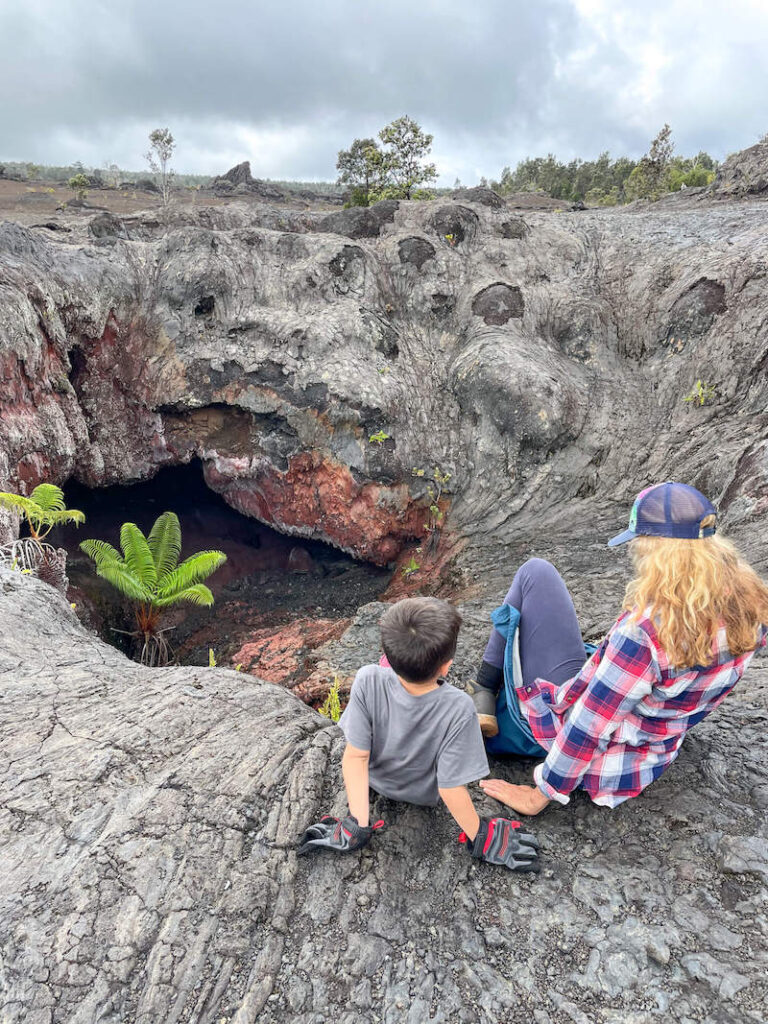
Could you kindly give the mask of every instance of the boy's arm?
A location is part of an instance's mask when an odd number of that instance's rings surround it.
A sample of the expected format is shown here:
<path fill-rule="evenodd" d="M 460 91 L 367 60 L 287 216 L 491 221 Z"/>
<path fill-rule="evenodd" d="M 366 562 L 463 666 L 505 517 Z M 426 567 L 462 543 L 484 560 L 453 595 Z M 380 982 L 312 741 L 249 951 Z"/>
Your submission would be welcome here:
<path fill-rule="evenodd" d="M 369 823 L 369 792 L 368 767 L 370 756 L 370 751 L 361 750 L 347 743 L 342 760 L 342 770 L 347 796 L 350 815 L 356 818 L 360 827 L 367 827 Z"/>
<path fill-rule="evenodd" d="M 439 789 L 439 795 L 462 831 L 473 841 L 476 837 L 480 824 L 480 819 L 475 809 L 470 795 L 466 786 L 459 786 Z"/>

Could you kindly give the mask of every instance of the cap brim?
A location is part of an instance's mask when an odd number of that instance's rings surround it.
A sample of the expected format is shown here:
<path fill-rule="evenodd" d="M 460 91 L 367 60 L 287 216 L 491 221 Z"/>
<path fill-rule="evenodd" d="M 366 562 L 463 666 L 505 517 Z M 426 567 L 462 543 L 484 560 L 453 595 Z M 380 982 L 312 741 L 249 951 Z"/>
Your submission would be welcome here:
<path fill-rule="evenodd" d="M 628 529 L 608 540 L 608 546 L 617 546 L 636 538 L 637 534 L 632 530 Z"/>

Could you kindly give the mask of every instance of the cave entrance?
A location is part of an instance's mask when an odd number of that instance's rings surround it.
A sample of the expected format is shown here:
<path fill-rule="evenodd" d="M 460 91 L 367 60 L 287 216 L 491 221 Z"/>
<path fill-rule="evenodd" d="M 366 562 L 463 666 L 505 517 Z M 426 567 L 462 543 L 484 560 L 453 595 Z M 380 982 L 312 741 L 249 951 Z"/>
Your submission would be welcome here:
<path fill-rule="evenodd" d="M 53 532 L 49 541 L 68 550 L 69 597 L 82 620 L 112 644 L 127 652 L 132 641 L 118 630 L 135 629 L 129 603 L 94 573 L 93 564 L 78 548 L 82 539 L 102 539 L 118 547 L 121 523 L 134 521 L 146 535 L 159 514 L 171 510 L 179 516 L 182 534 L 182 559 L 200 550 L 217 549 L 227 554 L 227 562 L 206 581 L 216 598 L 213 608 L 200 608 L 184 603 L 165 611 L 162 624 L 174 627 L 168 635 L 177 663 L 207 666 L 211 649 L 219 667 L 242 666 L 244 670 L 289 687 L 303 681 L 316 661 L 315 651 L 341 635 L 360 606 L 381 596 L 393 572 L 358 560 L 324 543 L 285 535 L 236 511 L 206 485 L 198 459 L 188 465 L 163 469 L 149 481 L 94 489 L 74 482 L 63 486 L 68 507 L 83 510 L 87 522 L 78 529 L 70 527 Z"/>

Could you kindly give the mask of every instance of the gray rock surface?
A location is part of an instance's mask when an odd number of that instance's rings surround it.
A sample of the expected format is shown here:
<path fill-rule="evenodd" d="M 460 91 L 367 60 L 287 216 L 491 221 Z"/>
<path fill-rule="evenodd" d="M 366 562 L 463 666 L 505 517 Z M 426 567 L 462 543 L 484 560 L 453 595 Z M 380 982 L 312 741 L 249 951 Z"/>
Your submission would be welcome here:
<path fill-rule="evenodd" d="M 340 731 L 279 687 L 221 669 L 144 670 L 86 632 L 64 600 L 41 582 L 0 569 L 0 734 L 2 774 L 0 821 L 1 1018 L 5 1024 L 111 1024 L 130 1021 L 261 1024 L 318 1024 L 323 1021 L 457 1024 L 683 1022 L 761 1024 L 765 1019 L 768 968 L 764 735 L 768 714 L 766 669 L 754 668 L 719 711 L 689 737 L 676 764 L 642 796 L 611 813 L 577 796 L 569 807 L 546 811 L 535 823 L 545 869 L 534 879 L 471 862 L 445 812 L 379 801 L 389 829 L 361 854 L 297 859 L 292 846 L 301 829 L 322 811 L 343 809 Z M 470 609 L 460 659 L 483 641 Z M 529 768 L 513 763 L 494 766 L 497 774 L 521 782 Z"/>
<path fill-rule="evenodd" d="M 719 504 L 723 522 L 761 569 L 766 563 L 759 524 L 766 494 L 765 276 L 768 265 L 768 208 L 760 200 L 720 202 L 677 195 L 656 205 L 575 213 L 495 208 L 464 194 L 461 200 L 392 204 L 328 214 L 235 202 L 125 218 L 125 238 L 94 238 L 84 222 L 71 215 L 68 233 L 0 226 L 0 373 L 6 398 L 0 418 L 0 486 L 32 486 L 41 478 L 99 483 L 146 478 L 160 466 L 200 457 L 210 484 L 246 514 L 268 519 L 286 532 L 323 539 L 376 562 L 388 561 L 421 536 L 427 492 L 414 467 L 451 473 L 442 544 L 465 583 L 499 591 L 522 555 L 549 554 L 573 578 L 600 572 L 593 617 L 606 626 L 619 588 L 620 564 L 603 553 L 602 540 L 619 526 L 637 489 L 661 478 L 680 477 L 702 488 Z M 714 397 L 702 407 L 684 401 L 698 379 L 714 386 Z M 361 231 L 357 217 L 374 217 L 376 234 Z M 384 445 L 369 442 L 380 431 L 390 436 Z"/>

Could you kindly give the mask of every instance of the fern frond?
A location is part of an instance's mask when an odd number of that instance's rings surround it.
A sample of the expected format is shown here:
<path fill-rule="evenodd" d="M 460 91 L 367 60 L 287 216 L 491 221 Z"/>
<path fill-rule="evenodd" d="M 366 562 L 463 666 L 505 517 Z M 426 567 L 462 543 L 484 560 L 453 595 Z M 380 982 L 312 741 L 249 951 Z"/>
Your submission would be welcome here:
<path fill-rule="evenodd" d="M 155 598 L 153 602 L 155 606 L 159 608 L 166 607 L 181 601 L 187 601 L 196 605 L 211 606 L 214 602 L 214 598 L 212 593 L 208 587 L 201 583 L 198 583 L 172 594 L 161 597 Z"/>
<path fill-rule="evenodd" d="M 226 555 L 220 551 L 203 551 L 189 557 L 166 576 L 158 586 L 158 596 L 163 598 L 173 596 L 188 587 L 205 579 L 218 569 L 226 560 Z"/>
<path fill-rule="evenodd" d="M 30 499 L 21 495 L 5 492 L 0 492 L 0 507 L 11 509 L 30 515 L 39 514 L 40 510 L 38 505 Z"/>
<path fill-rule="evenodd" d="M 147 539 L 156 569 L 158 584 L 162 582 L 177 565 L 181 549 L 181 532 L 178 517 L 174 512 L 165 512 L 158 517 L 153 526 Z"/>
<path fill-rule="evenodd" d="M 62 489 L 55 485 L 48 483 L 41 483 L 31 492 L 30 499 L 35 503 L 45 512 L 63 512 L 66 508 L 66 503 Z"/>
<path fill-rule="evenodd" d="M 150 590 L 154 590 L 157 583 L 157 573 L 153 557 L 146 538 L 139 528 L 134 523 L 124 523 L 121 528 L 120 541 L 126 566 L 133 575 L 140 581 L 142 585 Z"/>
<path fill-rule="evenodd" d="M 85 522 L 86 518 L 84 513 L 82 511 L 71 509 L 67 509 L 62 512 L 55 515 L 55 524 L 72 523 L 79 525 Z"/>
<path fill-rule="evenodd" d="M 89 539 L 81 542 L 79 546 L 82 551 L 96 562 L 97 566 L 109 562 L 114 562 L 123 563 L 122 555 L 109 543 L 101 540 Z"/>
<path fill-rule="evenodd" d="M 131 571 L 124 562 L 115 562 L 106 560 L 96 567 L 97 574 L 106 580 L 128 598 L 145 603 L 152 603 L 153 595 Z"/>

